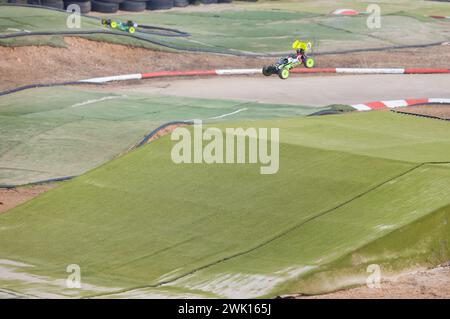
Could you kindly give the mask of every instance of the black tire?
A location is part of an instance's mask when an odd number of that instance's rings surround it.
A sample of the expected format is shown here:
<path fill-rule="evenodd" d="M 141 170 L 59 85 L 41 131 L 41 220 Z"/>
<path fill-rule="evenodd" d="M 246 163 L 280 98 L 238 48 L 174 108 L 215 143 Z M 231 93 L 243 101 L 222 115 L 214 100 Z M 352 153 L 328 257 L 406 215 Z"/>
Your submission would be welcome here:
<path fill-rule="evenodd" d="M 262 70 L 263 75 L 268 76 L 272 75 L 273 74 L 272 71 L 272 66 L 264 66 Z"/>
<path fill-rule="evenodd" d="M 154 10 L 169 9 L 173 7 L 174 5 L 174 0 L 151 0 L 146 2 L 147 3 L 146 7 L 150 10 Z"/>
<path fill-rule="evenodd" d="M 89 1 L 82 1 L 84 2 L 71 0 L 69 1 L 64 1 L 64 9 L 68 10 L 67 9 L 67 7 L 72 4 L 78 5 L 82 14 L 86 14 L 90 12 L 91 10 L 91 2 Z"/>
<path fill-rule="evenodd" d="M 201 3 L 206 4 L 214 4 L 218 3 L 218 0 L 200 0 Z"/>
<path fill-rule="evenodd" d="M 64 8 L 64 4 L 62 0 L 42 0 L 42 6 L 44 6 L 57 9 L 63 10 Z"/>
<path fill-rule="evenodd" d="M 91 1 L 92 11 L 94 11 L 104 13 L 113 13 L 117 12 L 119 8 L 119 4 L 117 3 L 110 3 L 98 1 L 93 1 L 95 0 Z"/>
<path fill-rule="evenodd" d="M 189 5 L 189 0 L 174 0 L 174 7 L 185 7 Z"/>
<path fill-rule="evenodd" d="M 135 12 L 140 12 L 145 10 L 146 8 L 146 3 L 144 2 L 126 1 L 119 5 L 119 9 L 124 11 Z"/>
<path fill-rule="evenodd" d="M 99 0 L 97 1 L 108 3 L 113 3 L 118 4 L 123 2 L 126 0 Z"/>

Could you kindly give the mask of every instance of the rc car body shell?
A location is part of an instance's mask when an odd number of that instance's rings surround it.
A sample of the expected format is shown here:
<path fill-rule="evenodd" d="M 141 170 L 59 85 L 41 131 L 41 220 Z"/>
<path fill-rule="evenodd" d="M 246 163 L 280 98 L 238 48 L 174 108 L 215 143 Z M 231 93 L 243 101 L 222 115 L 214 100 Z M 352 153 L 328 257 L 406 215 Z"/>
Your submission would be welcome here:
<path fill-rule="evenodd" d="M 102 22 L 103 26 L 108 27 L 130 33 L 135 33 L 138 25 L 135 22 L 131 21 L 127 21 L 125 22 L 108 19 L 103 19 Z"/>
<path fill-rule="evenodd" d="M 274 74 L 278 74 L 281 79 L 287 79 L 289 76 L 289 71 L 293 68 L 301 66 L 303 64 L 306 68 L 310 68 L 314 67 L 315 63 L 314 59 L 310 56 L 308 54 L 312 47 L 311 42 L 302 42 L 297 40 L 292 44 L 292 48 L 296 50 L 296 54 L 292 54 L 286 57 L 280 58 L 276 64 L 263 67 L 262 73 L 267 76 Z"/>

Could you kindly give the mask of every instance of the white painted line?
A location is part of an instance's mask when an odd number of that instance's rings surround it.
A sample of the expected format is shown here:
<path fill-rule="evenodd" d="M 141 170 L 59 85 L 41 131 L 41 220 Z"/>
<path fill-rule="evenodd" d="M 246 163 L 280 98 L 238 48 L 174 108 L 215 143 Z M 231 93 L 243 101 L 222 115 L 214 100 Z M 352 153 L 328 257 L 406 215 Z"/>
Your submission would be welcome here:
<path fill-rule="evenodd" d="M 90 83 L 102 83 L 114 81 L 128 80 L 137 79 L 141 79 L 143 75 L 139 74 L 130 74 L 113 76 L 105 77 L 94 78 L 82 80 L 81 80 L 77 82 Z"/>
<path fill-rule="evenodd" d="M 357 105 L 352 105 L 350 106 L 358 110 L 359 111 L 369 111 L 373 109 L 368 106 L 364 104 L 355 104 Z"/>
<path fill-rule="evenodd" d="M 219 75 L 236 75 L 253 74 L 257 74 L 262 73 L 262 70 L 260 69 L 219 69 L 220 70 L 216 70 L 216 74 Z"/>
<path fill-rule="evenodd" d="M 89 100 L 82 102 L 71 105 L 71 107 L 76 107 L 83 106 L 91 104 L 108 100 L 123 98 L 126 96 L 107 96 L 97 99 Z"/>
<path fill-rule="evenodd" d="M 229 113 L 214 117 L 208 118 L 209 119 L 217 119 L 232 115 L 236 114 L 240 112 L 248 110 L 247 108 L 242 108 L 240 109 L 239 109 L 233 112 Z"/>
<path fill-rule="evenodd" d="M 450 99 L 444 98 L 429 98 L 428 101 L 428 103 L 437 103 L 446 104 L 450 104 Z"/>
<path fill-rule="evenodd" d="M 366 74 L 403 74 L 405 70 L 406 69 L 400 68 L 336 68 L 336 73 L 345 73 Z"/>
<path fill-rule="evenodd" d="M 384 104 L 389 108 L 394 108 L 408 106 L 408 104 L 406 100 L 393 100 L 389 101 L 380 101 Z"/>

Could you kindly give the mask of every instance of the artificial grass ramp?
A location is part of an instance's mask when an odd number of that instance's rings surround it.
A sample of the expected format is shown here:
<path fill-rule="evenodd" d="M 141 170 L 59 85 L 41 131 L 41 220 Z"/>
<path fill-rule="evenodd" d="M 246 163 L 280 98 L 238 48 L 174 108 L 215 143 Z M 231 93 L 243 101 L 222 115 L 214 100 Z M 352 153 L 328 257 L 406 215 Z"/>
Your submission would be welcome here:
<path fill-rule="evenodd" d="M 425 264 L 436 264 L 448 258 L 448 221 L 450 198 L 450 168 L 433 162 L 450 162 L 450 127 L 448 123 L 381 112 L 359 114 L 230 124 L 222 126 L 280 127 L 280 169 L 276 175 L 259 175 L 259 164 L 223 165 L 173 164 L 169 155 L 174 142 L 167 136 L 129 154 L 112 161 L 21 206 L 0 216 L 1 287 L 34 295 L 98 296 L 113 293 L 120 296 L 176 297 L 180 296 L 259 297 L 298 292 L 322 292 L 365 280 L 367 264 L 378 263 L 384 272 Z M 82 289 L 65 289 L 66 266 L 78 263 L 82 272 Z M 434 253 L 438 245 L 441 253 Z"/>

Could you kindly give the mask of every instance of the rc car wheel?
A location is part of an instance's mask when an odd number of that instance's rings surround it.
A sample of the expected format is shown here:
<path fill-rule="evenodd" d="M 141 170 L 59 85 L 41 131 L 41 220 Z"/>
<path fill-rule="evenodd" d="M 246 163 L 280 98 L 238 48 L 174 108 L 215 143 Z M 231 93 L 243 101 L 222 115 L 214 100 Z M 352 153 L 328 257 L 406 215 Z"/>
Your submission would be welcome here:
<path fill-rule="evenodd" d="M 128 32 L 131 34 L 135 33 L 136 30 L 135 27 L 129 27 Z"/>
<path fill-rule="evenodd" d="M 283 80 L 288 78 L 289 76 L 289 70 L 286 68 L 284 68 L 280 70 L 278 75 L 279 75 L 280 78 L 283 79 Z"/>
<path fill-rule="evenodd" d="M 263 75 L 268 76 L 272 75 L 271 68 L 270 66 L 264 66 L 262 70 Z"/>
<path fill-rule="evenodd" d="M 117 28 L 118 25 L 116 21 L 111 21 L 110 23 L 110 27 L 114 29 Z"/>
<path fill-rule="evenodd" d="M 304 63 L 304 64 L 306 68 L 310 68 L 314 67 L 315 63 L 314 59 L 311 57 L 307 57 Z"/>

